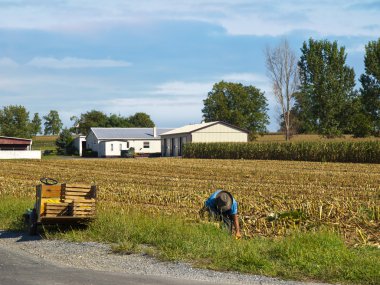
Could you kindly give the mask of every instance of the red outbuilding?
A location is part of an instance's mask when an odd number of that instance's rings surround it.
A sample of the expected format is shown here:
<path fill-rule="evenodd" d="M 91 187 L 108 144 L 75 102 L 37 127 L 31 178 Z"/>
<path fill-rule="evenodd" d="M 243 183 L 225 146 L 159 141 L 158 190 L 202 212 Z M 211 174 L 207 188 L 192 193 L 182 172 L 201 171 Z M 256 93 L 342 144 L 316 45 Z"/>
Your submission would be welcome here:
<path fill-rule="evenodd" d="M 0 136 L 0 150 L 31 150 L 32 140 L 30 139 L 19 138 L 11 137 Z"/>

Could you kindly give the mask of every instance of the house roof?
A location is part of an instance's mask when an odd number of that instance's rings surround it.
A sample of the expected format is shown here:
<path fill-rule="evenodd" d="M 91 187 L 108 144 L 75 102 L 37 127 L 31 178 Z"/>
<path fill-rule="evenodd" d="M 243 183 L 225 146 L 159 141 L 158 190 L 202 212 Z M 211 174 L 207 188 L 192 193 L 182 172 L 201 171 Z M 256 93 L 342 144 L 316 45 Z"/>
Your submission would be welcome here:
<path fill-rule="evenodd" d="M 232 128 L 237 129 L 243 132 L 249 133 L 249 131 L 221 121 L 213 121 L 215 122 L 211 122 L 196 124 L 188 125 L 178 128 L 171 130 L 161 134 L 162 135 L 168 135 L 177 134 L 190 133 L 206 128 L 210 126 L 218 124 L 222 124 L 228 126 Z"/>
<path fill-rule="evenodd" d="M 169 131 L 173 129 L 167 128 L 156 128 L 157 133 L 157 137 L 153 137 L 153 128 L 91 128 L 91 130 L 99 140 L 104 140 L 127 139 L 160 139 L 159 136 L 163 133 Z"/>

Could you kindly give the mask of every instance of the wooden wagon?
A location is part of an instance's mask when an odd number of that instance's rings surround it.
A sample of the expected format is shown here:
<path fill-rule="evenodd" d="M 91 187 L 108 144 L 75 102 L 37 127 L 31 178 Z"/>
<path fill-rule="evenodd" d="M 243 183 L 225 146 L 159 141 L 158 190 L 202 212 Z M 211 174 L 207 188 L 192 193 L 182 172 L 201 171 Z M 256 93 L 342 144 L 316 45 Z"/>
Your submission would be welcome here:
<path fill-rule="evenodd" d="M 33 235 L 37 234 L 38 229 L 38 225 L 59 224 L 75 224 L 80 223 L 85 224 L 95 218 L 97 185 L 73 184 L 65 184 L 67 183 L 58 184 L 54 179 L 40 179 L 43 183 L 36 186 L 36 200 L 34 208 L 30 210 L 25 214 L 25 218 L 29 233 L 29 234 Z"/>

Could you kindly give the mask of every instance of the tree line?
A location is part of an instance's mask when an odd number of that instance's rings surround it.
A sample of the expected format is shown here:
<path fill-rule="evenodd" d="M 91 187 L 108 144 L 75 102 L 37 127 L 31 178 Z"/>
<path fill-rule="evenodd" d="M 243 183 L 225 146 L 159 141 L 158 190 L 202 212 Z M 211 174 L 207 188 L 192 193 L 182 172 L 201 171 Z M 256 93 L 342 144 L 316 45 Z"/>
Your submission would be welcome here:
<path fill-rule="evenodd" d="M 287 140 L 295 133 L 310 133 L 319 134 L 329 138 L 352 133 L 355 137 L 380 136 L 380 38 L 376 41 L 370 41 L 365 47 L 365 54 L 364 58 L 365 72 L 358 78 L 361 85 L 360 90 L 355 90 L 355 70 L 346 64 L 347 54 L 344 46 L 339 46 L 337 41 L 319 40 L 310 39 L 304 42 L 301 49 L 301 57 L 297 60 L 294 52 L 290 49 L 286 40 L 274 48 L 267 48 L 265 55 L 267 72 L 273 87 L 273 93 L 280 108 L 281 128 Z M 231 83 L 222 81 L 215 84 L 204 101 L 203 116 L 206 122 L 210 121 L 219 120 L 227 122 L 249 130 L 253 139 L 257 134 L 265 132 L 268 121 L 268 104 L 263 92 L 254 86 L 244 86 L 239 83 Z"/>
<path fill-rule="evenodd" d="M 155 125 L 148 114 L 142 112 L 138 112 L 133 115 L 126 117 L 120 115 L 112 114 L 108 115 L 100 111 L 92 110 L 82 114 L 78 117 L 74 116 L 70 118 L 74 125 L 70 128 L 63 128 L 63 124 L 60 118 L 58 111 L 52 109 L 47 115 L 43 116 L 44 124 L 38 113 L 34 113 L 33 119 L 30 119 L 29 113 L 24 106 L 18 105 L 9 105 L 0 109 L 0 135 L 4 136 L 15 137 L 30 138 L 38 134 L 51 135 L 57 135 L 62 132 L 69 133 L 73 133 L 87 135 L 91 127 L 154 127 Z M 45 126 L 42 133 L 42 125 Z"/>
<path fill-rule="evenodd" d="M 32 119 L 30 121 L 29 113 L 24 106 L 18 105 L 11 105 L 5 106 L 0 110 L 0 135 L 4 136 L 15 137 L 31 138 L 31 137 L 42 133 L 42 120 L 39 115 L 39 113 L 35 113 Z M 57 135 L 61 130 L 63 125 L 56 110 L 52 110 L 45 116 L 43 116 L 44 121 L 44 135 Z"/>

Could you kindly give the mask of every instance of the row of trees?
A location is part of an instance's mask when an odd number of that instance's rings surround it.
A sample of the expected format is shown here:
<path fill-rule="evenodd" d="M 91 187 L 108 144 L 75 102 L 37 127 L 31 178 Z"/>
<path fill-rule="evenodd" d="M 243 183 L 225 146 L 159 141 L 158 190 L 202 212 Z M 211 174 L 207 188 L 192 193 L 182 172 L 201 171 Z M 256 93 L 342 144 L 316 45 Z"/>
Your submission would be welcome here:
<path fill-rule="evenodd" d="M 82 134 L 87 135 L 91 127 L 154 127 L 155 125 L 148 114 L 142 112 L 138 112 L 133 115 L 126 117 L 120 115 L 112 114 L 108 115 L 100 111 L 94 110 L 81 114 L 79 117 L 74 116 L 70 118 L 74 123 L 74 127 L 70 130 L 73 132 Z"/>
<path fill-rule="evenodd" d="M 273 92 L 280 108 L 281 126 L 287 140 L 295 133 L 316 133 L 328 137 L 333 137 L 345 134 L 353 134 L 357 137 L 363 137 L 371 135 L 380 135 L 380 39 L 368 43 L 365 48 L 365 73 L 360 76 L 361 89 L 355 91 L 355 74 L 353 69 L 346 64 L 347 55 L 344 47 L 339 47 L 337 41 L 317 40 L 310 39 L 308 42 L 304 41 L 301 51 L 301 56 L 298 60 L 286 41 L 274 48 L 267 48 L 265 53 L 267 71 L 273 87 Z M 252 86 L 246 86 L 236 83 L 228 83 L 223 81 L 214 85 L 212 90 L 204 101 L 203 116 L 205 121 L 222 120 L 249 130 L 254 135 L 264 131 L 268 122 L 267 109 L 267 102 L 263 92 Z"/>
<path fill-rule="evenodd" d="M 128 117 L 124 117 L 120 115 L 110 114 L 109 116 L 100 111 L 93 110 L 82 114 L 78 117 L 73 117 L 70 119 L 74 122 L 74 126 L 66 131 L 86 135 L 91 127 L 154 127 L 154 123 L 146 113 L 139 112 Z M 19 137 L 28 138 L 42 133 L 42 120 L 37 112 L 30 121 L 29 113 L 24 106 L 14 105 L 9 105 L 0 109 L 0 135 L 14 137 Z M 44 135 L 58 135 L 62 130 L 63 124 L 56 110 L 52 110 L 45 116 L 43 116 Z"/>
<path fill-rule="evenodd" d="M 43 132 L 42 131 L 42 121 L 38 113 L 34 113 L 33 117 L 30 121 L 29 113 L 24 106 L 14 105 L 4 106 L 0 111 L 0 135 L 14 137 L 20 137 L 29 138 Z M 43 116 L 44 121 L 44 135 L 57 135 L 60 131 L 63 125 L 60 119 L 57 111 L 52 110 L 45 116 Z"/>

